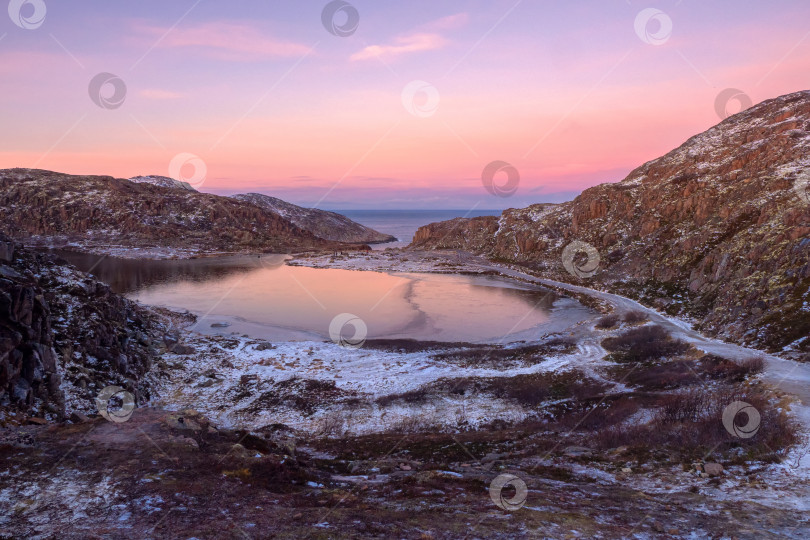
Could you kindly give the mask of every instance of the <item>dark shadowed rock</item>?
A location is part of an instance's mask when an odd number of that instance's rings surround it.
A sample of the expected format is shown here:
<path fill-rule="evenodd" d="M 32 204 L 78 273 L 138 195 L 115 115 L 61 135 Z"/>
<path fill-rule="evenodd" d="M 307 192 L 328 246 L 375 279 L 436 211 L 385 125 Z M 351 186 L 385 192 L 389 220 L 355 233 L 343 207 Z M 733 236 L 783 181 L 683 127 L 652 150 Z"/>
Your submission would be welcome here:
<path fill-rule="evenodd" d="M 175 344 L 169 349 L 172 353 L 180 355 L 190 355 L 195 353 L 197 351 L 193 347 L 186 345 L 177 343 L 179 344 Z"/>
<path fill-rule="evenodd" d="M 0 233 L 0 245 L 7 245 L 6 251 L 16 255 L 0 282 L 0 405 L 35 414 L 39 417 L 62 418 L 65 414 L 65 390 L 71 393 L 74 405 L 87 410 L 95 409 L 94 398 L 103 387 L 115 384 L 134 394 L 139 402 L 150 395 L 150 385 L 143 379 L 153 363 L 158 323 L 151 314 L 136 304 L 111 292 L 108 286 L 58 261 L 53 256 L 15 247 L 9 238 Z"/>

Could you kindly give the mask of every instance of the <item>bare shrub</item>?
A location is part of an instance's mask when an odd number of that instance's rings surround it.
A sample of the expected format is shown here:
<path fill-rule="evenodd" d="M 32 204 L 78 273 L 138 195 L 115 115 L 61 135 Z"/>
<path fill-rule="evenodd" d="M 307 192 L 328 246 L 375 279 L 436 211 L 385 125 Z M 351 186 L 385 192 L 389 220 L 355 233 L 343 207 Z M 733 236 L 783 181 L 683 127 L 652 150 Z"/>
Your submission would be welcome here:
<path fill-rule="evenodd" d="M 619 316 L 616 314 L 610 314 L 602 317 L 598 320 L 595 326 L 599 329 L 610 329 L 616 327 L 619 323 Z"/>
<path fill-rule="evenodd" d="M 382 396 L 376 399 L 377 404 L 382 407 L 386 407 L 396 402 L 402 402 L 412 404 L 419 404 L 427 402 L 431 394 L 429 387 L 424 386 L 413 390 L 401 393 L 393 394 Z"/>
<path fill-rule="evenodd" d="M 339 438 L 345 435 L 347 426 L 346 416 L 343 411 L 335 410 L 325 414 L 319 419 L 318 424 L 314 431 L 316 436 L 324 438 Z"/>
<path fill-rule="evenodd" d="M 754 357 L 737 362 L 713 355 L 706 355 L 700 359 L 700 364 L 698 368 L 712 379 L 720 379 L 737 382 L 744 380 L 747 376 L 759 373 L 764 369 L 764 359 L 761 357 Z"/>
<path fill-rule="evenodd" d="M 532 407 L 537 406 L 551 399 L 558 399 L 575 398 L 579 400 L 600 396 L 608 388 L 607 384 L 588 377 L 581 372 L 571 372 L 558 373 L 542 373 L 522 374 L 512 377 L 495 377 L 481 380 L 482 390 L 501 398 L 513 400 L 522 405 Z"/>
<path fill-rule="evenodd" d="M 410 434 L 423 432 L 427 431 L 431 424 L 426 419 L 419 416 L 409 416 L 402 418 L 388 428 L 386 432 L 393 433 Z"/>
<path fill-rule="evenodd" d="M 602 346 L 614 353 L 612 360 L 627 362 L 639 362 L 681 354 L 689 349 L 689 345 L 681 340 L 673 340 L 663 327 L 656 325 L 651 325 L 632 329 L 625 332 L 618 336 L 608 338 L 602 341 Z"/>
<path fill-rule="evenodd" d="M 765 362 L 764 357 L 754 357 L 740 361 L 738 364 L 745 372 L 746 375 L 756 374 L 762 372 L 765 366 Z"/>
<path fill-rule="evenodd" d="M 699 383 L 703 380 L 696 374 L 696 370 L 692 366 L 692 362 L 687 360 L 666 362 L 651 366 L 638 366 L 628 373 L 624 379 L 626 384 L 645 390 L 665 390 L 681 388 Z"/>
<path fill-rule="evenodd" d="M 629 312 L 624 315 L 624 322 L 628 324 L 639 324 L 650 320 L 646 313 L 639 311 L 635 310 Z"/>
<path fill-rule="evenodd" d="M 604 448 L 626 445 L 637 448 L 666 449 L 676 452 L 684 458 L 696 458 L 705 456 L 706 452 L 724 452 L 734 448 L 743 448 L 746 453 L 733 459 L 743 460 L 752 458 L 771 460 L 778 459 L 785 454 L 785 450 L 799 442 L 799 433 L 796 425 L 781 408 L 774 404 L 765 390 L 757 387 L 730 386 L 695 388 L 671 394 L 661 395 L 658 399 L 657 412 L 650 422 L 640 425 L 614 425 L 595 434 L 594 439 L 598 445 Z M 755 435 L 750 438 L 740 438 L 729 432 L 723 424 L 723 414 L 727 407 L 736 400 L 751 404 L 760 414 L 760 421 Z"/>

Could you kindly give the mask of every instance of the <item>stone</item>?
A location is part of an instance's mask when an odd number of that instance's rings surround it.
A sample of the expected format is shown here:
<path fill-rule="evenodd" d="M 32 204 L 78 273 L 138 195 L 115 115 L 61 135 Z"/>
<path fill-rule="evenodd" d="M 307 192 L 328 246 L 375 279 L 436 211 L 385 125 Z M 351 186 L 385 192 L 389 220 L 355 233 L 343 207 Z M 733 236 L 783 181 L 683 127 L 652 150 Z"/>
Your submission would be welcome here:
<path fill-rule="evenodd" d="M 20 273 L 13 269 L 9 267 L 4 265 L 0 265 L 0 277 L 15 279 L 23 279 L 24 277 Z"/>
<path fill-rule="evenodd" d="M 70 416 L 70 421 L 74 423 L 85 423 L 90 421 L 89 417 L 82 413 L 75 410 Z"/>
<path fill-rule="evenodd" d="M 723 473 L 724 469 L 722 465 L 718 463 L 707 463 L 703 465 L 703 471 L 711 477 L 719 476 Z"/>
<path fill-rule="evenodd" d="M 569 446 L 564 449 L 564 454 L 571 457 L 588 457 L 593 454 L 592 450 L 586 447 L 578 446 Z"/>
<path fill-rule="evenodd" d="M 178 343 L 173 345 L 168 350 L 174 354 L 183 355 L 190 355 L 196 353 L 196 349 L 190 346 Z"/>
<path fill-rule="evenodd" d="M 0 241 L 0 261 L 8 262 L 12 262 L 14 258 L 14 243 L 10 241 Z"/>
<path fill-rule="evenodd" d="M 240 377 L 240 385 L 247 385 L 258 380 L 258 375 L 254 374 L 245 374 Z"/>
<path fill-rule="evenodd" d="M 503 453 L 489 453 L 482 458 L 481 462 L 484 463 L 490 463 L 501 459 L 507 456 Z"/>
<path fill-rule="evenodd" d="M 193 412 L 197 414 L 188 414 L 184 411 L 168 414 L 164 419 L 165 423 L 170 427 L 176 430 L 198 432 L 203 431 L 205 425 L 206 429 L 209 421 L 194 411 Z"/>
<path fill-rule="evenodd" d="M 242 458 L 247 458 L 252 457 L 256 454 L 250 451 L 241 444 L 237 443 L 232 446 L 228 454 L 231 456 Z"/>

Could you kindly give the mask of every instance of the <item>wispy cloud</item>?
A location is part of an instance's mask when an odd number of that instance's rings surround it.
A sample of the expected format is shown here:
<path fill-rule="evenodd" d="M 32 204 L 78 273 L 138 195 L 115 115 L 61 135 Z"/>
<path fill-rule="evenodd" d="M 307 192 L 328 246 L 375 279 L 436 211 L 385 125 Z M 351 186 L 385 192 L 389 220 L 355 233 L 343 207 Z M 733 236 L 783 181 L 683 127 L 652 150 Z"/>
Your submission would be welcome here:
<path fill-rule="evenodd" d="M 454 15 L 446 16 L 428 23 L 424 27 L 425 29 L 440 30 L 448 30 L 460 28 L 464 26 L 468 23 L 470 18 L 468 13 L 462 12 Z"/>
<path fill-rule="evenodd" d="M 427 34 L 422 33 L 397 37 L 394 44 L 382 45 L 374 45 L 368 46 L 351 56 L 350 60 L 354 61 L 378 58 L 394 57 L 404 54 L 432 50 L 441 48 L 447 44 L 447 40 L 439 34 L 431 33 Z"/>
<path fill-rule="evenodd" d="M 389 58 L 407 54 L 439 49 L 447 45 L 450 41 L 441 34 L 445 31 L 461 28 L 469 22 L 469 14 L 462 12 L 434 20 L 420 26 L 408 33 L 394 38 L 393 43 L 387 44 L 377 44 L 368 46 L 351 56 L 349 60 L 356 61 L 380 58 Z"/>
<path fill-rule="evenodd" d="M 166 90 L 158 89 L 144 89 L 137 92 L 140 96 L 146 99 L 157 100 L 167 100 L 178 99 L 186 96 L 184 95 L 186 94 Z"/>
<path fill-rule="evenodd" d="M 311 47 L 302 44 L 278 39 L 266 35 L 250 24 L 213 22 L 185 28 L 175 28 L 166 35 L 167 28 L 149 26 L 139 27 L 140 31 L 154 37 L 166 36 L 158 46 L 162 48 L 195 48 L 204 51 L 217 58 L 235 61 L 253 61 L 277 57 L 291 57 L 300 56 L 307 53 Z"/>

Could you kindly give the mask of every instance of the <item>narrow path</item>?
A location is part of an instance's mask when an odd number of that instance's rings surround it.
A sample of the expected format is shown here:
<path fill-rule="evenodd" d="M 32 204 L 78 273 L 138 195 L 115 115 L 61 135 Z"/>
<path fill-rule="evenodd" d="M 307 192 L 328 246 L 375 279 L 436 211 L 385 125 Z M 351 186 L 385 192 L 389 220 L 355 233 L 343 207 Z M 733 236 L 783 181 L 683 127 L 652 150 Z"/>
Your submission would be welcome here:
<path fill-rule="evenodd" d="M 796 362 L 753 349 L 707 337 L 692 329 L 688 323 L 669 317 L 634 300 L 618 295 L 584 287 L 537 277 L 509 268 L 493 264 L 479 258 L 476 264 L 498 272 L 502 275 L 591 296 L 610 304 L 616 312 L 621 315 L 630 311 L 639 311 L 647 314 L 651 321 L 663 327 L 675 337 L 691 344 L 699 350 L 733 360 L 743 360 L 761 356 L 765 361 L 765 368 L 761 376 L 763 381 L 795 397 L 798 401 L 793 405 L 791 410 L 806 432 L 810 433 L 810 364 Z"/>

